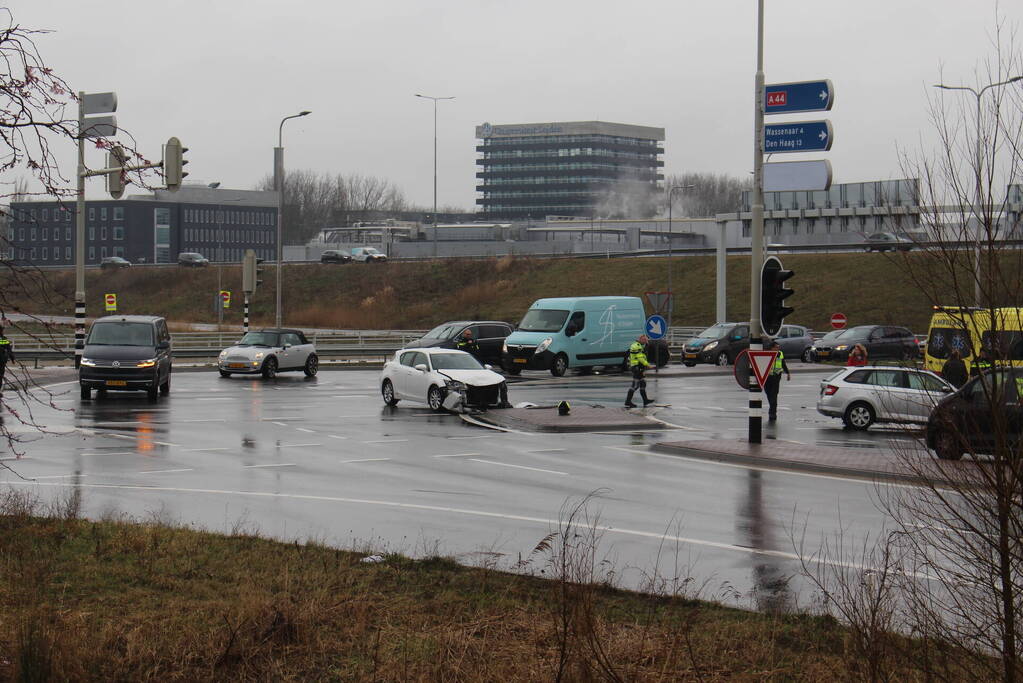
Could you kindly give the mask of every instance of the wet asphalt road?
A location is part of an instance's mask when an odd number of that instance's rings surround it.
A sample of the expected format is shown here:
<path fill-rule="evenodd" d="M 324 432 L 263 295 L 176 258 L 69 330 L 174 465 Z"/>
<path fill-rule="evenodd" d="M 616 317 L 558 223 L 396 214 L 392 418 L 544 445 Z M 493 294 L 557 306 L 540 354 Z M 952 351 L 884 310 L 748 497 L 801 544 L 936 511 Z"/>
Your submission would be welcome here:
<path fill-rule="evenodd" d="M 798 579 L 786 591 L 783 579 L 798 573 L 799 560 L 840 529 L 850 544 L 885 525 L 874 483 L 833 477 L 749 468 L 655 453 L 649 448 L 655 441 L 744 437 L 746 396 L 728 375 L 649 377 L 650 394 L 670 406 L 653 411 L 656 417 L 679 428 L 664 432 L 544 434 L 496 432 L 403 401 L 396 409 L 384 407 L 378 391 L 379 371 L 334 371 L 309 379 L 291 374 L 272 381 L 244 377 L 220 378 L 213 372 L 176 372 L 170 396 L 149 404 L 143 394 L 115 394 L 81 403 L 75 384 L 54 385 L 54 409 L 36 405 L 32 414 L 48 433 L 40 434 L 5 415 L 5 425 L 21 435 L 23 455 L 2 480 L 45 497 L 65 496 L 72 487 L 82 490 L 84 513 L 92 517 L 118 513 L 223 531 L 242 529 L 275 538 L 314 540 L 341 547 L 422 555 L 439 551 L 468 563 L 489 562 L 508 568 L 530 552 L 571 506 L 590 496 L 585 518 L 599 529 L 601 553 L 624 586 L 645 588 L 650 577 L 694 576 L 703 596 L 761 607 L 768 601 L 808 600 Z M 895 429 L 851 434 L 813 410 L 820 374 L 799 373 L 783 385 L 781 418 L 767 438 L 873 449 L 907 437 Z M 535 373 L 510 387 L 511 402 L 601 404 L 618 410 L 629 382 L 623 375 L 552 377 Z M 542 570 L 543 560 L 535 557 L 530 567 Z M 803 551 L 795 540 L 805 534 Z"/>

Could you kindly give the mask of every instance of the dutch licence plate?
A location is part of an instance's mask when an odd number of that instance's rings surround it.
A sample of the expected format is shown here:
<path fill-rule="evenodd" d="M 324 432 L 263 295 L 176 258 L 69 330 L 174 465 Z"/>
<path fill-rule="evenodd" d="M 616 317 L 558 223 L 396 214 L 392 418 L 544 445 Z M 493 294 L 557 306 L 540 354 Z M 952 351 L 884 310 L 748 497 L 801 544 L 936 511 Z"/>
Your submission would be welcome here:
<path fill-rule="evenodd" d="M 687 353 L 686 352 L 685 357 L 689 359 L 697 358 L 697 354 L 693 353 Z"/>
<path fill-rule="evenodd" d="M 245 363 L 230 363 L 228 366 L 231 368 L 243 368 L 247 367 Z"/>
<path fill-rule="evenodd" d="M 528 359 L 522 358 L 516 358 L 512 360 L 514 361 L 512 362 L 517 363 L 526 364 L 528 361 Z"/>
<path fill-rule="evenodd" d="M 818 351 L 818 356 L 821 358 L 825 358 L 829 356 L 830 355 L 830 351 Z"/>
<path fill-rule="evenodd" d="M 106 386 L 126 386 L 126 380 L 108 380 L 104 382 Z"/>

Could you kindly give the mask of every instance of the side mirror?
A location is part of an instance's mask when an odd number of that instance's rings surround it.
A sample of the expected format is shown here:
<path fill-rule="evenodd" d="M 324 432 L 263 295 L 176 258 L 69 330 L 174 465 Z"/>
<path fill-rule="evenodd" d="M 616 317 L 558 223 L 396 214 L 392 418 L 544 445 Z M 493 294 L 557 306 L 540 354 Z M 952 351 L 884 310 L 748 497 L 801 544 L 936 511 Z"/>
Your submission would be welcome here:
<path fill-rule="evenodd" d="M 418 364 L 414 366 L 416 370 L 417 370 L 421 372 L 427 372 L 429 367 L 425 364 Z"/>
<path fill-rule="evenodd" d="M 284 343 L 282 348 L 286 350 L 292 347 L 292 344 L 288 343 Z"/>
<path fill-rule="evenodd" d="M 734 335 L 732 338 L 733 340 L 738 341 L 743 339 L 742 335 Z"/>
<path fill-rule="evenodd" d="M 946 394 L 954 392 L 956 390 L 952 387 L 948 386 L 943 386 L 941 390 L 943 392 L 941 393 L 946 393 Z"/>
<path fill-rule="evenodd" d="M 485 364 L 484 367 L 484 369 L 489 370 L 493 370 L 493 366 L 489 364 Z"/>
<path fill-rule="evenodd" d="M 170 348 L 170 343 L 167 341 L 162 341 L 157 344 L 156 348 L 159 350 L 165 350 Z"/>

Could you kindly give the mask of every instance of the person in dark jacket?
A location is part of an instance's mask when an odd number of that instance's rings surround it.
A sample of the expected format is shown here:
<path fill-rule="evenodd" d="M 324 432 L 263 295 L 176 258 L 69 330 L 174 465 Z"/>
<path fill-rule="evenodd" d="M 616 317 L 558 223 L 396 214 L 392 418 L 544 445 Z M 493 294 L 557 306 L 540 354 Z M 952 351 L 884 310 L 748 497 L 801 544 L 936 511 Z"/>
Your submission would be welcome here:
<path fill-rule="evenodd" d="M 991 370 L 992 364 L 987 350 L 982 348 L 972 361 L 970 371 L 970 378 L 974 377 Z"/>
<path fill-rule="evenodd" d="M 958 350 L 953 350 L 949 358 L 945 363 L 942 369 L 942 374 L 945 379 L 957 389 L 963 386 L 969 380 L 969 374 L 965 363 L 962 359 Z"/>
<path fill-rule="evenodd" d="M 466 328 L 456 343 L 456 349 L 469 353 L 479 360 L 480 352 L 479 346 L 470 328 Z"/>
<path fill-rule="evenodd" d="M 14 351 L 12 342 L 4 336 L 4 328 L 0 325 L 0 396 L 3 396 L 4 378 L 6 365 L 9 360 L 14 360 Z"/>
<path fill-rule="evenodd" d="M 646 391 L 645 371 L 650 365 L 645 354 L 645 349 L 648 339 L 646 335 L 641 335 L 630 347 L 628 354 L 628 365 L 633 377 L 632 382 L 628 391 L 625 405 L 628 409 L 638 407 L 631 401 L 638 388 L 644 408 L 655 401 L 648 398 Z"/>

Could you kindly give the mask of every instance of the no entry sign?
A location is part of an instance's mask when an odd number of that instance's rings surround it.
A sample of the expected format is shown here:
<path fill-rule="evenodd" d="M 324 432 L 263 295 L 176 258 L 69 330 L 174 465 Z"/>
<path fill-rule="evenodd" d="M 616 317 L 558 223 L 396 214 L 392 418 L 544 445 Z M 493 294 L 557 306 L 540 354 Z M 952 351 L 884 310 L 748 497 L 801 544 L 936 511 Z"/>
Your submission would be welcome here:
<path fill-rule="evenodd" d="M 831 317 L 831 326 L 835 329 L 842 329 L 846 327 L 847 322 L 847 318 L 845 314 L 841 313 L 834 313 Z"/>
<path fill-rule="evenodd" d="M 117 299 L 116 294 L 112 293 L 108 293 L 104 295 L 105 309 L 108 312 L 116 312 L 117 308 Z"/>

